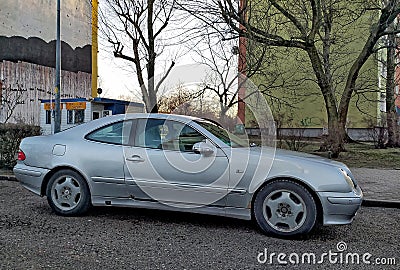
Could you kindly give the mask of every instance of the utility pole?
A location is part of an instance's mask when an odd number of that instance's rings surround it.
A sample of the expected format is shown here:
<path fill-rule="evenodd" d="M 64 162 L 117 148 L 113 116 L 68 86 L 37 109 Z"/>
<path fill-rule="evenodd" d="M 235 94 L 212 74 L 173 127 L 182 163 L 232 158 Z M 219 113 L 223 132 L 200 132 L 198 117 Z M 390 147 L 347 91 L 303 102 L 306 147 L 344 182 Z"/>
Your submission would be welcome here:
<path fill-rule="evenodd" d="M 57 37 L 56 38 L 56 68 L 55 89 L 55 105 L 54 126 L 54 133 L 57 133 L 61 131 L 61 113 L 60 94 L 61 86 L 60 82 L 61 72 L 61 49 L 60 28 L 60 0 L 57 0 L 57 24 L 56 29 L 57 27 L 56 33 Z"/>
<path fill-rule="evenodd" d="M 93 98 L 97 97 L 98 93 L 97 91 L 98 87 L 98 66 L 97 62 L 98 50 L 98 0 L 92 0 L 92 86 L 91 97 Z"/>

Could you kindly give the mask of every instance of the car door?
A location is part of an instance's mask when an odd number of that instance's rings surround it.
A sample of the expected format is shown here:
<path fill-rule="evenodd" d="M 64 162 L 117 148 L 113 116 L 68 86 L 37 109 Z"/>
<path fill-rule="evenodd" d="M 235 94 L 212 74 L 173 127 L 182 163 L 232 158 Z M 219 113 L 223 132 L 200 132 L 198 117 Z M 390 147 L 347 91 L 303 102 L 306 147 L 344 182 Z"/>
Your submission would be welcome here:
<path fill-rule="evenodd" d="M 135 199 L 157 201 L 182 207 L 195 207 L 207 205 L 225 205 L 224 197 L 226 194 L 229 182 L 229 166 L 227 157 L 223 151 L 215 146 L 208 139 L 189 124 L 176 121 L 161 119 L 137 119 L 134 138 L 132 142 L 132 146 L 124 147 L 125 165 L 126 163 L 125 179 L 129 191 Z M 192 150 L 194 143 L 202 142 L 214 149 L 213 153 L 208 155 L 196 153 Z"/>
<path fill-rule="evenodd" d="M 132 125 L 132 121 L 119 121 L 101 127 L 85 136 L 85 144 L 80 146 L 81 148 L 80 154 L 78 158 L 80 161 L 80 166 L 87 174 L 91 180 L 91 188 L 92 196 L 97 196 L 102 197 L 106 196 L 119 197 L 128 197 L 125 186 L 123 145 L 128 143 L 130 130 Z"/>

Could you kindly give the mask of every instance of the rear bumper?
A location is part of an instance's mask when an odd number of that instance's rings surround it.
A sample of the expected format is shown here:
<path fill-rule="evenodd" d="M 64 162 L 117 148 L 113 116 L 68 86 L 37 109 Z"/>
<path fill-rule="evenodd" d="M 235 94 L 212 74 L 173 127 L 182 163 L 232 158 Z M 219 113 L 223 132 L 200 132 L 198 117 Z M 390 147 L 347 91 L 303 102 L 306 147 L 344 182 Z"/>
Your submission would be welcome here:
<path fill-rule="evenodd" d="M 20 163 L 18 163 L 13 169 L 14 174 L 17 179 L 21 184 L 24 187 L 34 193 L 38 195 L 42 195 L 41 193 L 41 189 L 43 181 L 45 176 L 49 171 L 48 169 L 33 167 Z"/>
<path fill-rule="evenodd" d="M 362 203 L 363 198 L 363 194 L 360 188 L 358 186 L 357 189 L 353 191 L 348 193 L 326 192 L 318 192 L 322 205 L 324 214 L 323 217 L 323 225 L 339 225 L 350 224 L 354 218 Z"/>

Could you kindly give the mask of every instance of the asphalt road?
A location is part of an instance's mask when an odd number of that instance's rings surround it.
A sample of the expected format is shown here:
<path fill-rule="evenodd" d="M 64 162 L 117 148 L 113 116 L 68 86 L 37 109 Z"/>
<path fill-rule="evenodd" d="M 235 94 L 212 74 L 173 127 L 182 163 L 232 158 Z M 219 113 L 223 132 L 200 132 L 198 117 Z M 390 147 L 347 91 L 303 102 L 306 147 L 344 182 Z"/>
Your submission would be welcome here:
<path fill-rule="evenodd" d="M 285 240 L 268 237 L 262 234 L 252 222 L 212 216 L 123 208 L 94 208 L 84 217 L 60 217 L 53 214 L 45 198 L 41 198 L 20 187 L 17 182 L 0 181 L 0 269 L 276 269 L 377 269 L 399 269 L 400 261 L 400 209 L 362 208 L 352 225 L 325 227 L 317 230 L 306 239 L 296 240 Z M 301 264 L 304 253 L 313 253 L 316 257 L 316 263 L 311 265 L 305 255 L 305 264 Z M 357 253 L 361 264 L 353 264 L 350 256 L 346 265 L 345 257 L 350 253 Z M 286 261 L 288 265 L 280 265 L 275 254 L 269 261 L 272 253 L 285 253 L 286 257 L 281 257 L 282 262 Z M 393 263 L 391 258 L 396 259 L 396 265 L 376 265 L 381 262 Z M 331 258 L 327 254 L 319 265 L 322 254 L 331 252 Z M 366 265 L 361 261 L 365 253 L 365 260 L 373 265 Z M 299 258 L 300 264 L 296 263 L 296 253 Z M 265 259 L 265 249 L 267 249 L 267 259 Z"/>

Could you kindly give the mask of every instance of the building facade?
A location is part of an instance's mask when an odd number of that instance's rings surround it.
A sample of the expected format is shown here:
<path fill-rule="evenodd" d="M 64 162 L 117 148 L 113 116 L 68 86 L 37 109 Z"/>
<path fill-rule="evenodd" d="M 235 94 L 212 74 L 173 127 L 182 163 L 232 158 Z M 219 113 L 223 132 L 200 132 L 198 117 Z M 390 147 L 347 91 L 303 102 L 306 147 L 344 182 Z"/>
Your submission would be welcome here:
<path fill-rule="evenodd" d="M 1 61 L 0 64 L 0 77 L 2 77 L 0 95 L 0 123 L 10 122 L 13 123 L 21 122 L 35 125 L 39 125 L 40 121 L 40 108 L 41 100 L 55 98 L 53 93 L 54 87 L 55 69 L 50 67 L 24 62 Z M 61 98 L 85 98 L 90 97 L 91 89 L 91 74 L 84 72 L 73 72 L 62 70 L 61 75 L 62 89 Z"/>
<path fill-rule="evenodd" d="M 57 1 L 51 0 L 2 0 L 0 11 L 0 117 L 0 123 L 9 122 L 24 122 L 39 125 L 40 120 L 40 100 L 53 98 L 55 81 L 56 23 Z M 61 98 L 90 98 L 92 90 L 92 1 L 68 0 L 61 2 L 60 12 L 61 28 Z"/>

